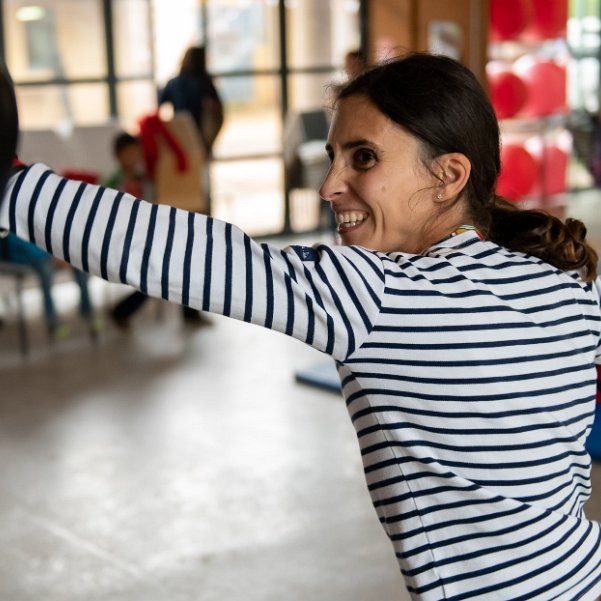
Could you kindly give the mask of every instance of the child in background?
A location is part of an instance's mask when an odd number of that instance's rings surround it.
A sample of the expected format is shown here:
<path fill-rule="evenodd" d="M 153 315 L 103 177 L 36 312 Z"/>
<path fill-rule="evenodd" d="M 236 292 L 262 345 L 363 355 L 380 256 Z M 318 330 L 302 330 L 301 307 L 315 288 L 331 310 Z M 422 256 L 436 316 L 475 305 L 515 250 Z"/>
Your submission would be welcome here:
<path fill-rule="evenodd" d="M 104 186 L 126 192 L 138 198 L 143 198 L 148 199 L 150 186 L 147 178 L 145 172 L 142 148 L 139 138 L 132 135 L 126 132 L 120 132 L 115 138 L 113 144 L 113 153 L 118 165 L 117 169 L 102 182 Z"/>
<path fill-rule="evenodd" d="M 145 173 L 143 153 L 141 142 L 139 138 L 124 131 L 116 135 L 113 144 L 113 155 L 119 166 L 101 183 L 106 187 L 116 189 L 130 194 L 137 198 L 146 198 L 151 187 Z M 143 293 L 136 291 L 121 300 L 111 311 L 111 316 L 116 325 L 122 329 L 126 329 L 129 324 L 129 319 L 146 301 L 148 297 Z"/>
<path fill-rule="evenodd" d="M 95 318 L 87 284 L 88 280 L 88 275 L 80 270 L 72 268 L 63 262 L 54 258 L 44 250 L 10 232 L 5 232 L 6 236 L 3 246 L 3 260 L 16 264 L 28 266 L 35 272 L 38 277 L 42 293 L 45 318 L 51 341 L 67 337 L 70 331 L 68 326 L 60 321 L 52 294 L 52 287 L 55 273 L 58 268 L 67 268 L 72 270 L 74 280 L 80 291 L 80 305 L 79 310 L 82 317 L 87 321 L 90 333 L 94 338 L 102 327 L 101 321 Z"/>
<path fill-rule="evenodd" d="M 101 183 L 106 187 L 119 190 L 127 193 L 137 198 L 153 199 L 152 183 L 146 174 L 142 144 L 139 138 L 127 132 L 120 132 L 115 138 L 113 144 L 113 152 L 118 165 L 117 169 Z M 146 302 L 149 296 L 136 290 L 116 304 L 111 311 L 111 316 L 115 324 L 121 329 L 128 329 L 130 319 Z M 184 306 L 181 311 L 185 322 L 198 325 L 207 325 L 211 322 L 202 316 L 200 311 Z"/>

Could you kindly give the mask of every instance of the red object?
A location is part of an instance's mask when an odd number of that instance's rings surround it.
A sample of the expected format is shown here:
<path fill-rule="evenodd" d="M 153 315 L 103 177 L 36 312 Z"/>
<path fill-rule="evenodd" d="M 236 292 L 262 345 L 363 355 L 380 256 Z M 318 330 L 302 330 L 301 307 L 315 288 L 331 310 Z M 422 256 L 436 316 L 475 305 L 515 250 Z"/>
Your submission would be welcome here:
<path fill-rule="evenodd" d="M 524 36 L 530 38 L 537 40 L 542 40 L 560 38 L 565 37 L 568 17 L 568 0 L 531 0 L 532 8 L 532 17 L 528 26 L 524 32 Z"/>
<path fill-rule="evenodd" d="M 523 78 L 527 82 L 528 96 L 522 111 L 525 116 L 536 117 L 549 115 L 566 111 L 566 68 L 552 61 L 545 60 L 533 62 L 525 71 Z"/>
<path fill-rule="evenodd" d="M 597 403 L 601 403 L 601 365 L 596 364 L 597 376 L 597 384 L 596 401 Z"/>
<path fill-rule="evenodd" d="M 491 0 L 490 9 L 490 36 L 493 41 L 500 41 L 514 39 L 518 37 L 529 23 L 532 12 L 532 7 L 529 0 Z"/>
<path fill-rule="evenodd" d="M 555 145 L 549 145 L 543 149 L 537 158 L 539 165 L 540 179 L 542 182 L 535 186 L 533 193 L 537 194 L 552 195 L 565 192 L 567 188 L 566 182 L 568 163 L 568 153 L 561 148 Z"/>
<path fill-rule="evenodd" d="M 133 196 L 137 198 L 144 198 L 144 188 L 141 181 L 135 180 L 127 180 L 123 182 L 122 191 Z"/>
<path fill-rule="evenodd" d="M 83 170 L 67 169 L 62 172 L 62 176 L 69 179 L 80 181 L 91 184 L 97 184 L 100 178 L 99 174 L 95 172 Z"/>
<path fill-rule="evenodd" d="M 538 164 L 535 158 L 521 145 L 512 143 L 502 145 L 501 150 L 501 172 L 497 184 L 496 192 L 501 196 L 513 201 L 519 200 L 531 192 L 536 183 L 538 175 Z"/>
<path fill-rule="evenodd" d="M 164 138 L 171 150 L 175 154 L 178 170 L 181 172 L 186 171 L 188 167 L 188 163 L 186 155 L 176 139 L 165 124 L 156 113 L 142 118 L 139 123 L 141 140 L 148 174 L 151 179 L 154 177 L 154 172 L 159 152 L 159 137 Z"/>
<path fill-rule="evenodd" d="M 516 74 L 508 70 L 504 70 L 489 74 L 490 94 L 491 100 L 498 119 L 510 118 L 516 115 L 522 108 L 527 100 L 528 90 L 526 83 Z"/>

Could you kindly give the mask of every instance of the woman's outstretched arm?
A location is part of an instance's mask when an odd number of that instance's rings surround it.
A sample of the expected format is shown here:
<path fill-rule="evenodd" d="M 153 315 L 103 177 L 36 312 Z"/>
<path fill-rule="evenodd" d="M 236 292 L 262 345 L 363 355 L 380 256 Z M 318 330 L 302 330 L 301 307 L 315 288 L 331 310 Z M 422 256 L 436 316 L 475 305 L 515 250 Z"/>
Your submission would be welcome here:
<path fill-rule="evenodd" d="M 124 193 L 59 177 L 44 165 L 35 164 L 13 177 L 10 181 L 0 213 L 2 225 L 77 267 L 111 281 L 126 283 L 152 296 L 247 321 L 285 333 L 342 360 L 359 347 L 371 330 L 377 317 L 384 288 L 383 264 L 378 254 L 357 247 L 293 246 L 283 249 L 254 241 L 235 226 L 206 216 L 139 200 Z"/>

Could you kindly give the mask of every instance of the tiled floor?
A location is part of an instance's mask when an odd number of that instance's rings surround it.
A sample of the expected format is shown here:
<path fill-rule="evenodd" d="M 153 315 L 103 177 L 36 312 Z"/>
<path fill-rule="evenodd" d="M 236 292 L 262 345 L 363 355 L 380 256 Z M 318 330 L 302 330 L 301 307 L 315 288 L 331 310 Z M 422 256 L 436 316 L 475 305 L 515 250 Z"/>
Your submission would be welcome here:
<path fill-rule="evenodd" d="M 0 329 L 0 558 L 0 601 L 402 601 L 407 599 L 388 543 L 379 526 L 365 489 L 355 436 L 339 396 L 296 384 L 293 370 L 324 361 L 320 354 L 280 335 L 214 316 L 212 326 L 190 331 L 181 324 L 179 309 L 165 304 L 158 320 L 156 302 L 145 307 L 128 334 L 108 327 L 95 347 L 73 317 L 74 335 L 50 348 L 39 325 L 32 333 L 33 353 L 26 362 L 18 356 L 14 323 Z M 601 196 L 595 194 L 572 201 L 570 212 L 584 216 L 594 235 L 601 239 Z M 593 467 L 595 492 L 587 510 L 590 516 L 601 520 L 601 466 Z"/>

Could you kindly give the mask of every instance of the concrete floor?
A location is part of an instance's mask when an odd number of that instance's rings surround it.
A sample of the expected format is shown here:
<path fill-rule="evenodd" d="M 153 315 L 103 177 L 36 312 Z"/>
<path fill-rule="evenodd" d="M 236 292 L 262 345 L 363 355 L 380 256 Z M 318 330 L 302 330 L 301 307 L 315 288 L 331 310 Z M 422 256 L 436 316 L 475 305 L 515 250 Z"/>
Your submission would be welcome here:
<path fill-rule="evenodd" d="M 408 601 L 389 543 L 379 525 L 365 489 L 356 439 L 339 396 L 295 383 L 293 370 L 324 361 L 323 356 L 295 341 L 262 329 L 212 316 L 212 326 L 194 330 L 182 325 L 178 307 L 154 303 L 146 306 L 128 334 L 108 326 L 95 346 L 72 316 L 73 336 L 50 347 L 39 322 L 32 332 L 33 354 L 25 361 L 18 355 L 16 327 L 9 321 L 0 332 L 0 371 L 3 389 L 0 400 L 0 601 L 343 601 Z M 595 238 L 601 239 L 601 197 L 594 193 L 570 202 L 570 213 L 584 217 Z M 601 464 L 593 466 L 594 493 L 588 507 L 588 515 L 601 520 Z M 161 320 L 157 320 L 157 306 L 163 307 Z M 122 291 L 108 286 L 111 295 Z"/>
<path fill-rule="evenodd" d="M 156 321 L 155 307 L 147 306 L 128 335 L 109 327 L 95 348 L 73 318 L 74 336 L 49 348 L 41 330 L 32 331 L 34 354 L 24 363 L 16 353 L 16 330 L 8 323 L 0 333 L 0 370 L 3 386 L 0 411 L 0 601 L 148 601 L 303 600 L 406 600 L 392 551 L 378 523 L 365 490 L 357 445 L 343 402 L 337 395 L 294 383 L 294 369 L 325 360 L 322 355 L 294 341 L 259 328 L 213 316 L 212 327 L 186 331 L 175 308 L 167 305 L 161 321 Z"/>

